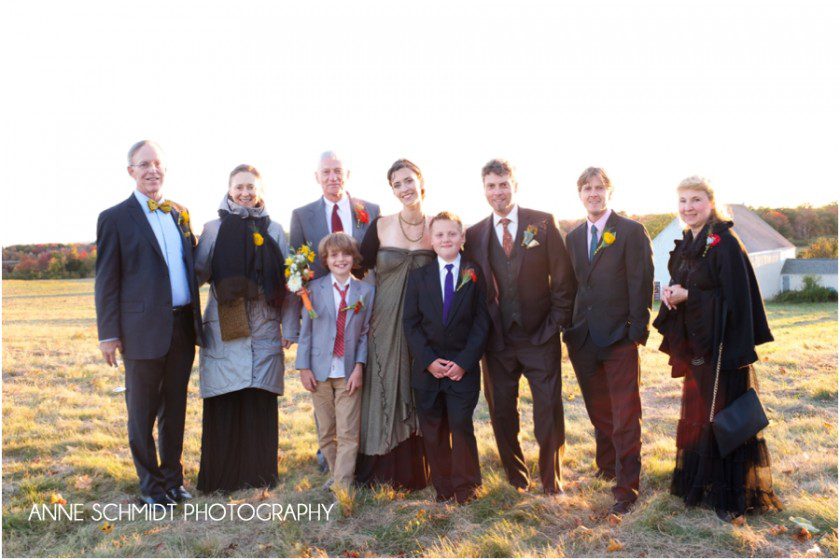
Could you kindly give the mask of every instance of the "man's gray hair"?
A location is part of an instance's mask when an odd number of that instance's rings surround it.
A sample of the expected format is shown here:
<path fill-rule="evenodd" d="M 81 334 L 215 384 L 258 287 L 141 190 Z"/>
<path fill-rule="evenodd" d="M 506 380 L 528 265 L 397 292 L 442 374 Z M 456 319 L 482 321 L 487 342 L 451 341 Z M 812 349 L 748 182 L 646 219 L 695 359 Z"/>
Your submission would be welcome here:
<path fill-rule="evenodd" d="M 328 150 L 321 153 L 318 160 L 316 170 L 320 170 L 322 162 L 326 159 L 335 159 L 344 163 L 334 150 Z"/>
<path fill-rule="evenodd" d="M 152 145 L 158 148 L 158 150 L 162 152 L 160 145 L 156 142 L 148 139 L 143 140 L 139 141 L 132 145 L 128 152 L 127 159 L 129 165 L 133 165 L 133 156 L 143 147 L 147 145 Z"/>

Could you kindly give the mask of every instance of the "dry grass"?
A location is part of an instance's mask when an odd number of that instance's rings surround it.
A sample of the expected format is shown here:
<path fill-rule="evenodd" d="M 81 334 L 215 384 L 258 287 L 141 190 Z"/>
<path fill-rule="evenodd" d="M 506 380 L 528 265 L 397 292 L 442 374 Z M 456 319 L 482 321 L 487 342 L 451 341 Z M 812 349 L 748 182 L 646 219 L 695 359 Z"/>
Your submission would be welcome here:
<path fill-rule="evenodd" d="M 745 526 L 723 525 L 708 509 L 689 510 L 667 493 L 673 461 L 673 440 L 681 385 L 670 377 L 655 334 L 643 354 L 643 489 L 638 508 L 617 525 L 605 517 L 611 501 L 608 484 L 593 478 L 593 436 L 569 362 L 563 364 L 567 417 L 566 494 L 558 498 L 516 493 L 503 479 L 485 404 L 481 401 L 475 415 L 484 482 L 481 498 L 467 507 L 435 504 L 431 489 L 415 494 L 396 493 L 386 487 L 341 495 L 330 522 L 184 521 L 177 513 L 173 521 L 118 521 L 107 533 L 95 522 L 28 522 L 31 505 L 49 502 L 52 493 L 60 493 L 69 503 L 128 503 L 139 490 L 127 446 L 124 397 L 111 391 L 123 383 L 120 374 L 104 366 L 97 352 L 91 281 L 3 281 L 3 553 L 8 556 L 430 556 L 453 557 L 546 556 L 837 556 L 837 308 L 833 305 L 769 306 L 771 325 L 778 341 L 761 348 L 762 361 L 758 366 L 763 400 L 773 424 L 766 434 L 772 457 L 775 488 L 787 507 L 784 512 L 750 518 Z M 330 504 L 333 500 L 321 487 L 327 477 L 317 471 L 313 457 L 316 445 L 311 402 L 294 377 L 288 378 L 286 395 L 280 399 L 280 486 L 272 492 L 244 491 L 228 496 L 201 496 L 194 504 L 221 502 Z M 190 386 L 184 460 L 188 488 L 195 485 L 200 449 L 200 402 L 195 371 Z M 527 386 L 523 385 L 523 446 L 530 465 L 537 463 Z M 811 541 L 794 540 L 788 516 L 804 516 L 821 530 Z M 789 531 L 776 535 L 775 525 L 785 525 Z"/>

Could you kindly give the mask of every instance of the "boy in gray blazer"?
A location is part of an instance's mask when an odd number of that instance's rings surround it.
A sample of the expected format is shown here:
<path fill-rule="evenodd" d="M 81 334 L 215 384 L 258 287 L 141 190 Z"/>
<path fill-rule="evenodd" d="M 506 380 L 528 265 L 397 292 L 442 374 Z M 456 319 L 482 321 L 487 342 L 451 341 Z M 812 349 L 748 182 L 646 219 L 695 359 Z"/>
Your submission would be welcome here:
<path fill-rule="evenodd" d="M 301 313 L 301 327 L 296 363 L 304 388 L 312 393 L 320 447 L 327 460 L 334 483 L 333 488 L 347 488 L 352 484 L 359 441 L 363 371 L 367 356 L 367 340 L 374 289 L 372 285 L 356 280 L 349 272 L 362 261 L 356 241 L 346 233 L 338 232 L 327 236 L 319 242 L 318 257 L 330 273 L 310 282 L 308 289 L 316 317 L 312 318 L 304 308 Z"/>

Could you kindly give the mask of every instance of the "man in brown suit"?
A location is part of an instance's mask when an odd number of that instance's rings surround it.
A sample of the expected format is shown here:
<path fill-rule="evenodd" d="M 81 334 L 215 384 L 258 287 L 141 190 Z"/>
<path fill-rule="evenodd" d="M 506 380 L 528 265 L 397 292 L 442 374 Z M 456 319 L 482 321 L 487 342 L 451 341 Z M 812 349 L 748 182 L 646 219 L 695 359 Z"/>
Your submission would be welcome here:
<path fill-rule="evenodd" d="M 562 399 L 560 331 L 570 325 L 575 294 L 574 276 L 565 246 L 553 216 L 544 212 L 518 207 L 514 200 L 518 189 L 511 164 L 503 160 L 490 160 L 482 170 L 485 195 L 494 213 L 468 229 L 466 237 L 466 255 L 480 266 L 487 281 L 488 308 L 491 319 L 490 333 L 483 366 L 485 393 L 500 457 L 510 484 L 524 491 L 530 485 L 529 474 L 518 438 L 519 426 L 518 398 L 520 376 L 525 375 L 532 391 L 535 436 L 539 445 L 539 469 L 543 490 L 547 495 L 562 492 L 561 462 L 565 441 Z"/>

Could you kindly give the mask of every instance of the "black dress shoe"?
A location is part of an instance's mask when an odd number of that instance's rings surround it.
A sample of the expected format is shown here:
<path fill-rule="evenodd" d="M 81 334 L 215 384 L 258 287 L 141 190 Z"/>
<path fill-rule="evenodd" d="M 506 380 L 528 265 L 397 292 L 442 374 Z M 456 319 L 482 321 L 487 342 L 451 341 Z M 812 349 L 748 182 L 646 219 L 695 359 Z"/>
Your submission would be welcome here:
<path fill-rule="evenodd" d="M 153 507 L 168 507 L 176 504 L 174 499 L 164 494 L 165 495 L 155 496 L 140 495 L 137 499 L 139 505 L 147 505 Z"/>
<path fill-rule="evenodd" d="M 634 506 L 634 502 L 628 501 L 619 501 L 614 504 L 611 509 L 611 513 L 619 516 L 624 515 L 630 512 Z"/>
<path fill-rule="evenodd" d="M 167 490 L 167 496 L 177 503 L 192 499 L 194 497 L 183 486 L 175 487 Z"/>

